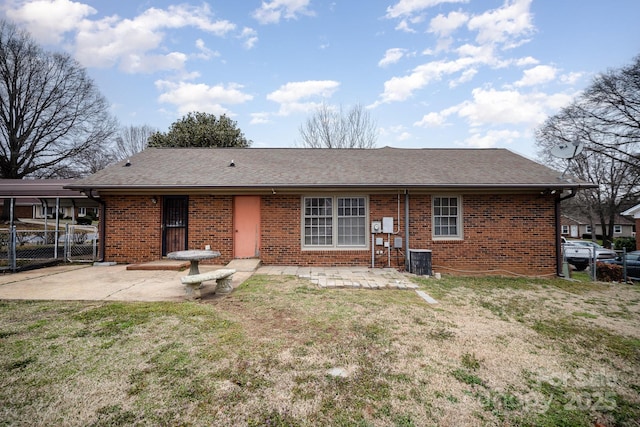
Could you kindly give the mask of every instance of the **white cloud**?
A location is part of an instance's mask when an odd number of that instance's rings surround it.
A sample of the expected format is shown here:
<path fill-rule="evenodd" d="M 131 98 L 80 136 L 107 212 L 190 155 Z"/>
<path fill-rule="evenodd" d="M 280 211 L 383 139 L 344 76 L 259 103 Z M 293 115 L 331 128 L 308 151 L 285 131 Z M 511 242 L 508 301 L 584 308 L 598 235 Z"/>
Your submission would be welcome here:
<path fill-rule="evenodd" d="M 252 49 L 258 41 L 257 32 L 253 29 L 249 27 L 244 27 L 239 37 L 240 38 L 244 40 L 243 46 L 247 49 Z"/>
<path fill-rule="evenodd" d="M 394 77 L 384 83 L 384 92 L 380 96 L 380 100 L 371 106 L 374 107 L 383 103 L 403 101 L 412 96 L 413 92 L 422 88 L 434 81 L 440 80 L 444 76 L 453 74 L 461 71 L 470 66 L 477 61 L 472 58 L 462 58 L 452 61 L 434 61 L 415 67 L 411 74 L 401 77 Z"/>
<path fill-rule="evenodd" d="M 517 139 L 521 137 L 520 132 L 511 130 L 490 130 L 483 134 L 478 132 L 474 133 L 464 141 L 466 146 L 477 148 L 492 148 L 504 143 L 509 144 L 513 143 Z"/>
<path fill-rule="evenodd" d="M 582 78 L 584 74 L 581 72 L 572 72 L 563 75 L 559 78 L 561 82 L 567 84 L 572 85 Z"/>
<path fill-rule="evenodd" d="M 200 111 L 218 115 L 223 114 L 231 115 L 228 109 L 222 106 L 228 104 L 239 104 L 252 100 L 252 96 L 241 91 L 243 86 L 235 83 L 230 83 L 225 86 L 220 84 L 214 86 L 210 86 L 202 83 L 198 84 L 182 82 L 175 82 L 164 80 L 159 80 L 155 82 L 156 87 L 162 92 L 158 99 L 159 103 L 165 103 L 175 105 L 179 114 L 184 115 L 193 111 Z"/>
<path fill-rule="evenodd" d="M 446 118 L 444 114 L 435 112 L 431 112 L 423 116 L 421 120 L 414 123 L 414 126 L 425 127 L 425 128 L 434 127 L 438 127 L 444 125 L 446 122 Z"/>
<path fill-rule="evenodd" d="M 212 50 L 207 47 L 205 43 L 202 39 L 197 39 L 195 43 L 196 48 L 201 52 L 193 56 L 199 59 L 208 60 L 214 57 L 219 57 L 220 53 Z"/>
<path fill-rule="evenodd" d="M 337 89 L 340 84 L 338 81 L 327 80 L 315 81 L 289 82 L 273 92 L 267 95 L 267 99 L 280 103 L 290 103 L 297 102 L 302 99 L 313 97 L 330 97 Z"/>
<path fill-rule="evenodd" d="M 255 10 L 252 15 L 260 24 L 272 24 L 279 23 L 282 18 L 287 19 L 297 19 L 298 15 L 304 15 L 313 16 L 314 12 L 310 11 L 308 8 L 310 0 L 274 0 L 270 1 L 262 1 L 261 7 Z"/>
<path fill-rule="evenodd" d="M 468 24 L 468 29 L 472 31 L 477 31 L 476 41 L 480 44 L 501 44 L 508 48 L 517 46 L 523 42 L 521 38 L 530 35 L 533 31 L 532 16 L 530 9 L 532 0 L 507 0 L 502 7 L 471 17 Z"/>
<path fill-rule="evenodd" d="M 24 25 L 31 35 L 37 40 L 44 43 L 60 43 L 66 32 L 74 30 L 80 22 L 89 16 L 97 13 L 96 9 L 86 4 L 75 2 L 68 0 L 40 0 L 36 1 L 25 2 L 15 9 L 7 8 L 5 15 L 15 22 Z"/>
<path fill-rule="evenodd" d="M 454 11 L 445 16 L 441 14 L 438 15 L 430 21 L 428 32 L 434 33 L 440 36 L 447 36 L 467 22 L 470 17 L 465 13 Z"/>
<path fill-rule="evenodd" d="M 545 83 L 554 80 L 556 76 L 558 70 L 554 67 L 545 65 L 539 65 L 523 72 L 523 78 L 513 84 L 517 87 L 532 86 Z"/>
<path fill-rule="evenodd" d="M 474 68 L 470 68 L 462 72 L 459 78 L 451 80 L 449 83 L 449 88 L 454 88 L 459 85 L 471 81 L 473 78 L 478 72 L 478 70 Z"/>
<path fill-rule="evenodd" d="M 378 67 L 385 67 L 391 64 L 397 63 L 401 58 L 405 55 L 406 49 L 398 48 L 391 48 L 386 51 L 383 59 L 378 62 Z"/>
<path fill-rule="evenodd" d="M 257 124 L 267 124 L 271 122 L 270 117 L 270 113 L 262 112 L 258 112 L 260 113 L 251 113 L 251 117 L 250 124 L 256 125 Z"/>
<path fill-rule="evenodd" d="M 571 100 L 572 96 L 568 94 L 547 94 L 539 92 L 523 93 L 512 90 L 478 89 L 473 90 L 473 101 L 467 101 L 457 106 L 459 116 L 467 119 L 472 126 L 503 124 L 523 124 L 533 126 L 543 122 L 550 113 L 561 105 L 565 105 Z"/>
<path fill-rule="evenodd" d="M 320 81 L 289 82 L 278 89 L 268 94 L 266 98 L 280 104 L 280 108 L 277 114 L 281 116 L 285 116 L 296 113 L 313 111 L 322 105 L 322 103 L 308 100 L 311 98 L 328 98 L 337 90 L 340 84 L 339 82 L 330 80 L 324 80 Z"/>
<path fill-rule="evenodd" d="M 68 44 L 75 36 L 75 45 L 68 48 L 75 51 L 75 57 L 84 65 L 90 67 L 109 67 L 117 65 L 124 71 L 130 73 L 142 72 L 147 73 L 159 70 L 181 70 L 189 56 L 183 52 L 171 52 L 163 43 L 166 36 L 165 31 L 190 27 L 218 36 L 223 36 L 235 29 L 235 24 L 225 20 L 215 20 L 209 7 L 205 2 L 202 6 L 192 6 L 185 4 L 168 6 L 166 9 L 150 8 L 131 19 L 124 19 L 115 15 L 96 20 L 87 19 L 91 15 L 97 13 L 95 9 L 87 5 L 69 0 L 37 0 L 23 1 L 18 8 L 5 7 L 6 14 L 18 23 L 25 25 L 36 39 L 44 38 L 46 42 L 61 42 L 66 33 L 70 33 Z M 200 51 L 195 57 L 201 57 L 213 54 L 202 49 L 203 44 L 195 45 Z"/>
<path fill-rule="evenodd" d="M 519 66 L 537 65 L 539 62 L 538 60 L 530 56 L 523 58 L 519 58 L 514 61 L 515 64 Z"/>
<path fill-rule="evenodd" d="M 399 0 L 396 4 L 387 8 L 386 17 L 392 19 L 402 17 L 411 16 L 420 13 L 425 9 L 445 3 L 465 3 L 469 0 Z"/>

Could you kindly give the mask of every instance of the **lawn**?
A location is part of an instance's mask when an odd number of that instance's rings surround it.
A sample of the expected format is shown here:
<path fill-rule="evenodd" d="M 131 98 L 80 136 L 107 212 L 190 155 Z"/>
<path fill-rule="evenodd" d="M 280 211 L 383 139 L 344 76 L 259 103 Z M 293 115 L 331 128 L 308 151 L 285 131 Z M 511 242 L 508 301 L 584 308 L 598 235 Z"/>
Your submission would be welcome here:
<path fill-rule="evenodd" d="M 230 295 L 204 303 L 34 302 L 0 301 L 0 425 L 118 426 L 122 425 L 373 426 L 459 426 L 463 425 L 576 426 L 639 426 L 640 414 L 640 287 L 631 285 L 525 279 L 449 277 L 419 280 L 421 289 L 439 301 L 431 306 L 412 291 L 320 289 L 300 278 L 255 275 Z"/>

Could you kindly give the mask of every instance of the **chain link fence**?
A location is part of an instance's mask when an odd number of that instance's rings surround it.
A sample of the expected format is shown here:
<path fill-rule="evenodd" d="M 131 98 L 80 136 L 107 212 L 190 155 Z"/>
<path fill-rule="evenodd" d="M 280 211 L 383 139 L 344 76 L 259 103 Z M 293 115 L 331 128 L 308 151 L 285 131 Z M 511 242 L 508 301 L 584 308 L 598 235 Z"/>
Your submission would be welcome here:
<path fill-rule="evenodd" d="M 94 262 L 97 258 L 97 244 L 99 239 L 97 227 L 84 225 L 67 225 L 63 228 L 55 229 L 39 229 L 35 228 L 21 229 L 16 227 L 0 229 L 0 270 L 16 271 L 35 268 L 60 262 Z"/>

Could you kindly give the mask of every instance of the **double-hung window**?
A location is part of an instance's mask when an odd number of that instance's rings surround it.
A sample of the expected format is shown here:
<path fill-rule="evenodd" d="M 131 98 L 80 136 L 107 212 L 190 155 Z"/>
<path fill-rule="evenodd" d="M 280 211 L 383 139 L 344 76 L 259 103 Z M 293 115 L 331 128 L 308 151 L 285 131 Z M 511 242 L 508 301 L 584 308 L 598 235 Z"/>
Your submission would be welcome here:
<path fill-rule="evenodd" d="M 367 198 L 360 196 L 333 196 L 329 197 L 303 197 L 303 247 L 308 248 L 367 248 L 366 226 L 367 222 Z"/>
<path fill-rule="evenodd" d="M 462 239 L 461 202 L 461 197 L 457 196 L 434 196 L 432 200 L 433 211 L 432 213 L 433 225 L 433 239 Z"/>

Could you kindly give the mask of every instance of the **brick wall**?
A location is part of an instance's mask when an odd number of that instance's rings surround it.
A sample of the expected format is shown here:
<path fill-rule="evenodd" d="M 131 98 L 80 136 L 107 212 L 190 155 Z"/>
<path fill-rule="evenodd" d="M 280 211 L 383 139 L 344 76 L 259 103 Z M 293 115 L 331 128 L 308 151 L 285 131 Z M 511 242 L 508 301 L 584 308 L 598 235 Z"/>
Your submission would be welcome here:
<path fill-rule="evenodd" d="M 104 220 L 105 253 L 104 257 L 105 261 L 111 261 L 129 263 L 133 263 L 160 259 L 162 247 L 161 236 L 161 202 L 154 204 L 149 196 L 106 196 L 102 198 L 106 205 Z"/>
<path fill-rule="evenodd" d="M 535 195 L 463 195 L 462 207 L 464 240 L 433 240 L 431 233 L 431 195 L 410 195 L 410 245 L 412 249 L 431 249 L 434 270 L 444 273 L 472 274 L 499 273 L 503 270 L 526 275 L 555 273 L 555 222 L 553 197 Z M 301 195 L 278 195 L 263 195 L 261 203 L 261 261 L 267 265 L 371 266 L 371 246 L 364 250 L 309 251 L 301 249 Z M 161 210 L 162 203 L 152 204 L 149 196 L 110 196 L 104 198 L 107 206 L 106 223 L 105 261 L 140 262 L 160 259 L 162 255 Z M 222 253 L 215 263 L 226 263 L 233 258 L 233 196 L 191 195 L 189 199 L 189 214 L 188 247 L 201 249 L 208 245 Z M 405 195 L 370 195 L 369 200 L 370 220 L 380 220 L 384 217 L 394 217 L 394 229 L 405 242 Z M 403 253 L 392 249 L 391 266 L 404 266 Z M 375 256 L 375 267 L 387 266 L 388 258 L 386 253 Z M 377 250 L 385 249 L 376 245 Z M 386 234 L 378 237 L 388 238 Z"/>

